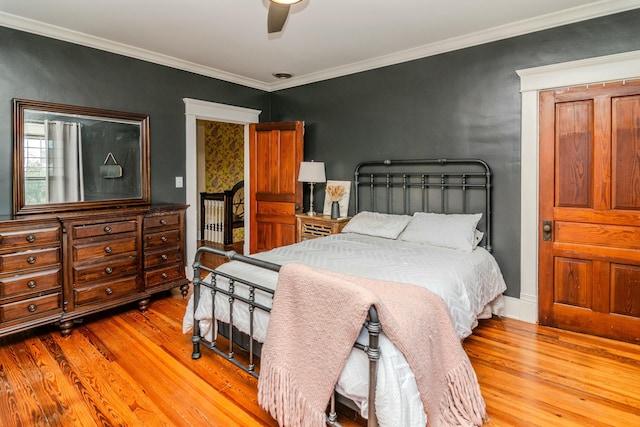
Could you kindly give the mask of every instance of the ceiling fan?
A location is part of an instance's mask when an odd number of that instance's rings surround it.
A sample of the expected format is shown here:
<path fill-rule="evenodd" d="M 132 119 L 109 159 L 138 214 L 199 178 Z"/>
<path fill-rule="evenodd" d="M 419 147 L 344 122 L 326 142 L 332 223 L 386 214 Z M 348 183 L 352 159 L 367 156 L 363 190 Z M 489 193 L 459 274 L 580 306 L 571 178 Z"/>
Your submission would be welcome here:
<path fill-rule="evenodd" d="M 291 5 L 301 2 L 303 0 L 269 0 L 269 6 L 267 24 L 269 34 L 282 31 L 288 17 Z"/>

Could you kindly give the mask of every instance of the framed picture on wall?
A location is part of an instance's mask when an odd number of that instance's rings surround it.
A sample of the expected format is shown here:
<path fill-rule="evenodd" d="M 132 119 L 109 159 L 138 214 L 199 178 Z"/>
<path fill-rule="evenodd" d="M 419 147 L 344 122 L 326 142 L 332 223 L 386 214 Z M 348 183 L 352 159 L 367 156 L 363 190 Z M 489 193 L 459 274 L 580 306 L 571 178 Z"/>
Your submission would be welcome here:
<path fill-rule="evenodd" d="M 351 181 L 345 181 L 327 180 L 326 185 L 326 189 L 332 186 L 342 187 L 343 193 L 339 201 L 338 201 L 340 209 L 340 218 L 346 217 L 348 215 L 348 211 L 350 195 Z M 331 206 L 332 200 L 325 190 L 325 195 L 323 213 L 325 215 L 331 215 Z"/>

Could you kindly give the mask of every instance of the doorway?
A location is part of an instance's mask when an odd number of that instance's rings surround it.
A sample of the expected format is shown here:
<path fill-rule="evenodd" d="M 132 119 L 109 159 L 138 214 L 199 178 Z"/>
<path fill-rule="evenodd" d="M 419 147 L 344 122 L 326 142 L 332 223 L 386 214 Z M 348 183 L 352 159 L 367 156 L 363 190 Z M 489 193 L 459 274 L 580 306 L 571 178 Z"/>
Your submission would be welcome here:
<path fill-rule="evenodd" d="M 244 178 L 244 126 L 240 124 L 197 119 L 197 150 L 199 154 L 198 159 L 198 193 L 220 194 L 239 188 L 243 188 Z M 199 238 L 209 244 L 232 245 L 234 251 L 243 253 L 244 231 L 243 210 L 244 206 L 244 190 L 239 190 L 232 200 L 232 223 L 220 228 L 211 224 L 217 223 L 217 216 L 220 211 L 212 208 L 213 199 L 209 199 L 209 208 L 204 210 L 201 199 L 198 210 Z M 204 226 L 205 220 L 202 213 L 206 211 L 209 215 L 208 226 Z M 235 207 L 235 203 L 241 203 L 243 206 Z M 236 215 L 243 215 L 239 219 Z M 229 244 L 229 237 L 233 238 Z M 231 248 L 224 247 L 224 251 Z M 218 199 L 215 203 L 222 201 Z"/>
<path fill-rule="evenodd" d="M 186 131 L 185 144 L 186 161 L 185 168 L 185 181 L 186 203 L 190 206 L 187 210 L 186 217 L 186 240 L 185 245 L 187 277 L 191 276 L 193 259 L 197 250 L 198 232 L 198 212 L 199 206 L 198 173 L 198 162 L 202 160 L 203 153 L 198 153 L 197 134 L 197 120 L 204 120 L 244 125 L 244 176 L 249 176 L 249 161 L 248 156 L 249 134 L 248 125 L 259 121 L 261 111 L 188 98 L 184 98 L 185 108 Z M 245 221 L 245 235 L 249 235 L 249 224 Z M 245 212 L 249 212 L 248 199 L 245 197 Z M 248 239 L 245 239 L 244 252 L 248 252 Z M 249 186 L 245 185 L 246 192 Z"/>

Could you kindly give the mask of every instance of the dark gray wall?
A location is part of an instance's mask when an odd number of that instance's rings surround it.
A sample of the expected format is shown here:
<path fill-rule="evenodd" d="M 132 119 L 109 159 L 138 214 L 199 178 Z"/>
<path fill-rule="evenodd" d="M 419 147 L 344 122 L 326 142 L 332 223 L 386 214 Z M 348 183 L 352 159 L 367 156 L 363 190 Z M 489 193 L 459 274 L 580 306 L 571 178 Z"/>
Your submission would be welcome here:
<path fill-rule="evenodd" d="M 151 189 L 152 202 L 185 203 L 185 188 L 175 189 L 175 176 L 185 176 L 185 109 L 183 98 L 192 98 L 262 110 L 261 120 L 269 120 L 269 94 L 262 91 L 122 56 L 6 28 L 0 26 L 0 215 L 12 214 L 12 98 L 20 98 L 146 114 L 150 115 Z"/>
<path fill-rule="evenodd" d="M 305 158 L 326 162 L 327 179 L 352 180 L 354 166 L 361 160 L 412 158 L 472 157 L 485 159 L 492 168 L 494 176 L 494 249 L 508 286 L 507 295 L 520 297 L 520 158 L 521 100 L 516 70 L 640 49 L 640 9 L 625 13 L 460 50 L 423 59 L 277 92 L 272 97 L 273 120 L 304 120 L 306 124 Z"/>

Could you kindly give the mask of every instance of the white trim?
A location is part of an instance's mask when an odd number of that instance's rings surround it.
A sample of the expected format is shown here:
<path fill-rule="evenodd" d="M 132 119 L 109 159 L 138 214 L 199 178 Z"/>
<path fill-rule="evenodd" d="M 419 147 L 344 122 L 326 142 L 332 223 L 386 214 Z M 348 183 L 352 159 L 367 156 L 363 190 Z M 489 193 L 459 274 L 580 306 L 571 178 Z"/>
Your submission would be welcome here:
<path fill-rule="evenodd" d="M 190 206 L 186 214 L 186 234 L 185 245 L 187 274 L 189 278 L 192 265 L 197 248 L 197 234 L 198 226 L 197 221 L 199 205 L 197 179 L 197 128 L 196 123 L 197 119 L 240 124 L 244 125 L 244 176 L 249 177 L 249 162 L 248 158 L 249 152 L 249 134 L 248 125 L 259 121 L 260 110 L 255 110 L 194 99 L 184 98 L 186 127 L 185 147 L 186 155 L 186 177 L 185 181 L 186 203 Z M 249 224 L 245 217 L 245 235 L 249 235 Z M 249 182 L 245 178 L 245 194 L 249 194 Z M 245 212 L 249 212 L 249 200 L 245 196 Z M 244 253 L 248 252 L 248 239 L 245 239 Z"/>
<path fill-rule="evenodd" d="M 538 113 L 539 91 L 554 88 L 640 78 L 640 51 L 624 53 L 527 69 L 516 70 L 521 79 L 522 106 L 521 165 L 521 291 L 519 301 L 511 301 L 509 313 L 518 313 L 519 319 L 530 322 L 537 322 L 538 298 L 538 214 L 538 154 L 539 150 Z"/>
<path fill-rule="evenodd" d="M 333 68 L 278 82 L 269 85 L 270 91 L 279 90 L 365 71 L 428 57 L 440 54 L 522 35 L 551 28 L 595 18 L 638 8 L 640 4 L 639 0 L 614 0 L 596 2 L 554 13 L 512 23 L 441 41 L 347 65 Z"/>
<path fill-rule="evenodd" d="M 521 304 L 519 299 L 514 297 L 504 296 L 504 311 L 503 315 L 508 318 L 521 319 L 522 317 L 520 313 Z"/>
<path fill-rule="evenodd" d="M 296 77 L 283 81 L 268 83 L 166 55 L 64 28 L 0 11 L 0 26 L 11 28 L 86 46 L 210 77 L 269 92 L 298 86 L 414 60 L 512 37 L 634 9 L 640 7 L 639 0 L 604 0 L 529 19 L 520 21 L 453 38 L 358 62 Z"/>
<path fill-rule="evenodd" d="M 0 26 L 11 28 L 47 37 L 81 45 L 145 61 L 218 79 L 269 92 L 269 85 L 259 81 L 242 76 L 156 52 L 121 43 L 38 21 L 0 11 Z"/>

